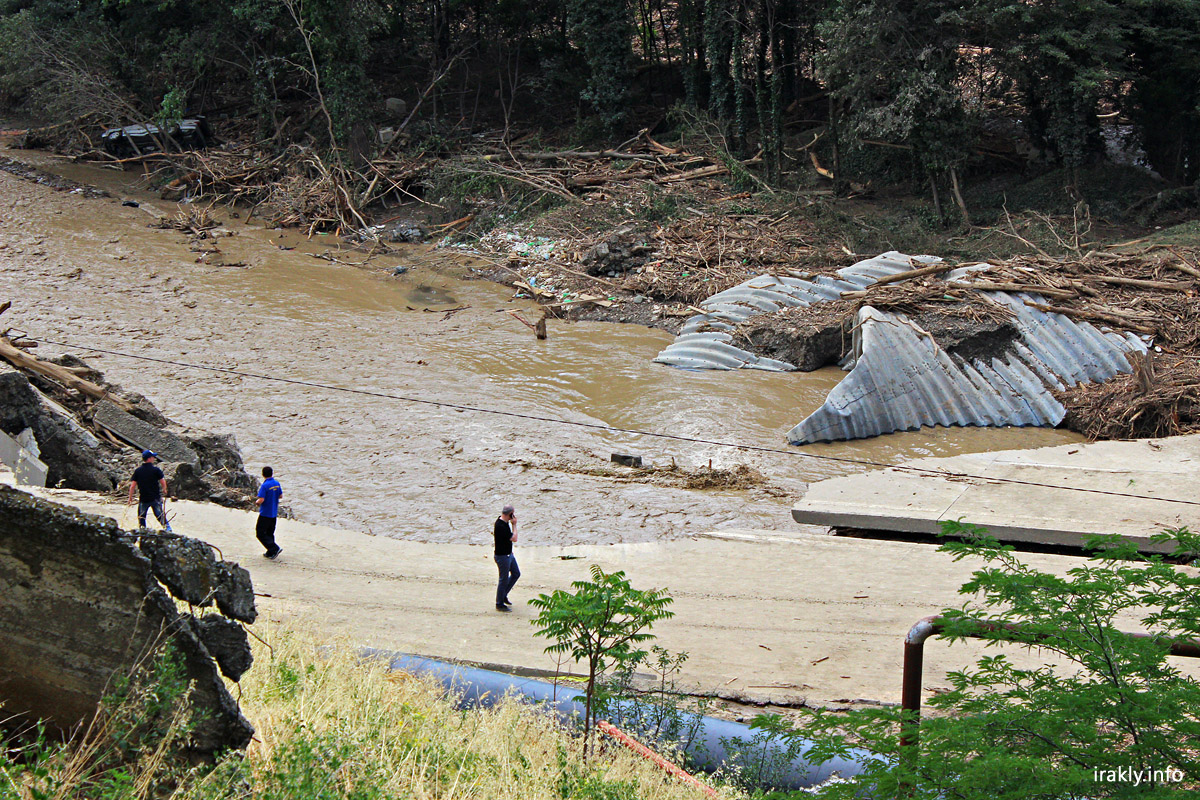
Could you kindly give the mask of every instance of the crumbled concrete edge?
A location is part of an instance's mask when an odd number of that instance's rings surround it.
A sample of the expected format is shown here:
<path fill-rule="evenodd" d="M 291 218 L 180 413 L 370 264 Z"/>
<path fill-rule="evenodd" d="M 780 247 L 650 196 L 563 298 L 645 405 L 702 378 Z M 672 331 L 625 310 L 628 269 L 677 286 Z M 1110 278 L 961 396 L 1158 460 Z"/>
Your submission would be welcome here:
<path fill-rule="evenodd" d="M 187 747 L 193 755 L 208 756 L 247 745 L 254 731 L 223 683 L 216 660 L 202 641 L 201 630 L 221 628 L 226 666 L 240 676 L 249 663 L 249 647 L 237 653 L 226 621 L 200 623 L 178 612 L 175 602 L 160 584 L 152 562 L 138 547 L 138 535 L 121 530 L 114 521 L 67 507 L 0 485 L 0 614 L 0 703 L 11 720 L 43 719 L 53 728 L 66 732 L 89 719 L 114 678 L 130 671 L 170 639 L 179 654 L 193 689 L 192 700 L 197 722 Z M 189 539 L 180 549 L 195 553 L 204 544 Z M 212 575 L 235 571 L 212 568 Z M 215 595 L 215 586 L 205 593 Z"/>
<path fill-rule="evenodd" d="M 48 359 L 49 363 L 73 369 L 124 402 L 127 412 L 107 398 L 99 401 L 71 394 L 40 375 L 28 374 L 0 359 L 0 430 L 15 437 L 28 429 L 34 439 L 35 454 L 47 466 L 46 485 L 109 493 L 126 482 L 141 461 L 140 452 L 148 448 L 158 453 L 172 495 L 184 499 L 213 502 L 230 507 L 250 509 L 259 482 L 247 472 L 234 436 L 187 429 L 169 420 L 143 396 L 105 381 L 103 374 L 78 358 L 66 355 Z"/>

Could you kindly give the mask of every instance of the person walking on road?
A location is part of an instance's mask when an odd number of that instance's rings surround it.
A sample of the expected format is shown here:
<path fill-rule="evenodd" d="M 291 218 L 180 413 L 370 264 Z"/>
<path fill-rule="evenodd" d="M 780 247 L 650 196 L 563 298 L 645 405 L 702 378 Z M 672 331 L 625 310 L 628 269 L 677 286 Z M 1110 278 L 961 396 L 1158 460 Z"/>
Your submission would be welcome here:
<path fill-rule="evenodd" d="M 262 469 L 263 482 L 260 487 L 255 501 L 259 514 L 256 526 L 256 536 L 265 549 L 264 557 L 275 560 L 283 549 L 277 545 L 274 537 L 279 509 L 279 502 L 282 496 L 282 488 L 278 481 L 273 478 L 273 469 L 269 465 Z"/>
<path fill-rule="evenodd" d="M 127 505 L 133 503 L 135 486 L 139 493 L 138 513 L 137 515 L 139 528 L 146 527 L 147 510 L 153 510 L 155 516 L 166 532 L 173 532 L 165 511 L 165 501 L 168 491 L 164 473 L 156 464 L 158 455 L 150 450 L 144 450 L 142 454 L 143 462 L 133 473 L 130 485 Z"/>
<path fill-rule="evenodd" d="M 517 525 L 514 506 L 505 505 L 494 526 L 494 557 L 499 573 L 496 597 L 496 610 L 503 612 L 511 612 L 512 603 L 508 600 L 508 594 L 519 578 L 521 574 L 513 552 L 513 545 L 517 540 Z"/>

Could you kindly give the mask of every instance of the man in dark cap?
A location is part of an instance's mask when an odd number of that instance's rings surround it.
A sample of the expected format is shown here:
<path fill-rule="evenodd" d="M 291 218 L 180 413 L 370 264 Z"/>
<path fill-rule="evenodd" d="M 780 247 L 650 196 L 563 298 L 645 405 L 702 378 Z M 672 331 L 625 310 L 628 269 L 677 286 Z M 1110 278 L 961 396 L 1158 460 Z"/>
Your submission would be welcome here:
<path fill-rule="evenodd" d="M 158 456 L 151 449 L 142 452 L 143 462 L 133 473 L 129 491 L 128 504 L 132 504 L 135 486 L 139 493 L 138 516 L 138 527 L 146 527 L 147 510 L 153 510 L 155 516 L 166 532 L 173 532 L 166 515 L 164 502 L 168 492 L 164 473 L 156 464 Z"/>
<path fill-rule="evenodd" d="M 505 505 L 494 526 L 494 558 L 498 568 L 499 576 L 496 598 L 496 610 L 510 613 L 512 605 L 508 598 L 508 593 L 519 578 L 521 574 L 513 552 L 513 545 L 517 540 L 515 509 L 510 505 Z"/>

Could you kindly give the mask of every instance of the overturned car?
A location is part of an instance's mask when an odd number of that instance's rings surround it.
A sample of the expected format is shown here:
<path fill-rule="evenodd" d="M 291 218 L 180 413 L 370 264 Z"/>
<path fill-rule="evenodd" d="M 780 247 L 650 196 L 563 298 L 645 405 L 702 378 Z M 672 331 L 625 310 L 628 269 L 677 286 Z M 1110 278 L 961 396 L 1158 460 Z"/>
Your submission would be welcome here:
<path fill-rule="evenodd" d="M 180 120 L 164 127 L 151 123 L 106 129 L 102 135 L 102 147 L 108 154 L 121 158 L 174 150 L 178 151 L 204 149 L 215 138 L 204 116 Z"/>

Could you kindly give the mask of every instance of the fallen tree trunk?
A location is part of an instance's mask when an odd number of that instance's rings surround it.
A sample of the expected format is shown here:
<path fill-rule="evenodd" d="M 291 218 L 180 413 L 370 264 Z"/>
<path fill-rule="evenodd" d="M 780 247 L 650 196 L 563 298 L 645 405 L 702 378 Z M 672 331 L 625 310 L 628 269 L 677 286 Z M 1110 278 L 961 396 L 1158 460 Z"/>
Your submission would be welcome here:
<path fill-rule="evenodd" d="M 952 265 L 940 263 L 882 277 L 865 289 L 843 292 L 840 299 L 861 299 L 870 295 L 872 291 L 882 286 L 907 280 L 931 275 L 950 270 Z"/>
<path fill-rule="evenodd" d="M 7 337 L 0 336 L 0 356 L 18 368 L 39 374 L 69 389 L 77 391 L 95 399 L 107 399 L 126 411 L 133 411 L 133 406 L 121 398 L 111 395 L 105 388 L 77 376 L 69 369 L 39 359 L 14 346 Z"/>
<path fill-rule="evenodd" d="M 1195 284 L 1191 282 L 1163 281 L 1140 279 L 1112 276 L 1089 276 L 1085 279 L 1112 285 L 1128 286 L 1140 288 L 1185 291 L 1192 289 Z"/>
<path fill-rule="evenodd" d="M 1101 321 L 1125 329 L 1153 335 L 1157 333 L 1157 328 L 1141 324 L 1146 319 L 1122 314 L 1114 311 L 1097 311 L 1071 308 L 1038 303 L 1026 300 L 1025 305 L 1029 306 L 1048 313 L 1057 313 L 1066 316 L 1079 319 Z"/>
<path fill-rule="evenodd" d="M 660 183 L 668 183 L 681 182 L 720 175 L 728 173 L 728 168 L 723 165 L 712 165 L 696 169 L 662 177 L 656 181 Z"/>
<path fill-rule="evenodd" d="M 1079 296 L 1075 291 L 1033 284 L 1005 282 L 988 282 L 984 281 L 976 282 L 949 281 L 946 285 L 955 288 L 990 291 L 1037 293 L 1045 296 L 1063 299 L 1070 299 Z"/>

